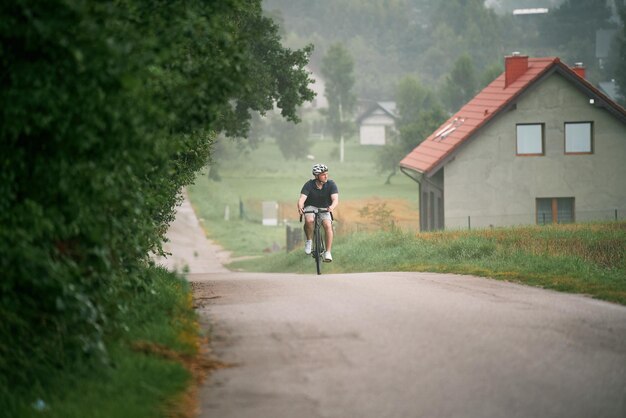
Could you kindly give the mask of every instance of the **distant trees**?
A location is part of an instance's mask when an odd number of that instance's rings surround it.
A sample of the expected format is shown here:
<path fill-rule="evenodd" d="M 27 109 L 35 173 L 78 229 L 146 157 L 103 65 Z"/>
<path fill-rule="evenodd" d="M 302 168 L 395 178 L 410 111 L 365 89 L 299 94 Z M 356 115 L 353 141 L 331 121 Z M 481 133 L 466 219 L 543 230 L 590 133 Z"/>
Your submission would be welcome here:
<path fill-rule="evenodd" d="M 558 56 L 570 64 L 581 60 L 587 66 L 589 79 L 596 80 L 611 78 L 615 76 L 602 74 L 594 54 L 596 29 L 611 27 L 610 14 L 605 0 L 547 0 L 543 2 L 551 10 L 547 15 L 533 16 L 512 16 L 512 7 L 536 7 L 538 2 L 526 1 L 509 2 L 498 7 L 502 14 L 498 14 L 481 0 L 373 0 L 365 2 L 358 0 L 265 0 L 264 4 L 282 11 L 287 29 L 296 33 L 300 41 L 315 37 L 317 50 L 324 51 L 333 43 L 342 42 L 354 57 L 355 79 L 355 91 L 360 98 L 378 101 L 392 96 L 395 83 L 406 74 L 420 74 L 420 79 L 426 83 L 440 87 L 446 83 L 445 76 L 451 72 L 460 57 L 466 54 L 472 58 L 478 86 L 485 84 L 481 76 L 495 62 L 501 63 L 505 55 L 517 50 L 531 56 Z M 313 55 L 311 61 L 317 65 L 322 57 Z"/>
<path fill-rule="evenodd" d="M 340 161 L 343 162 L 344 158 L 343 151 L 344 134 L 351 129 L 351 124 L 346 122 L 353 113 L 356 102 L 356 98 L 353 91 L 354 81 L 354 63 L 352 58 L 348 52 L 342 44 L 336 43 L 329 48 L 322 61 L 321 72 L 325 82 L 325 92 L 328 102 L 328 108 L 326 116 L 327 120 L 327 125 L 334 139 L 340 141 Z"/>
<path fill-rule="evenodd" d="M 455 112 L 475 95 L 477 88 L 477 77 L 475 73 L 474 65 L 471 57 L 467 54 L 463 54 L 457 59 L 451 72 L 445 77 L 445 81 L 442 90 L 443 99 L 447 107 L 451 112 Z"/>
<path fill-rule="evenodd" d="M 624 106 L 626 106 L 626 4 L 622 4 L 618 6 L 618 11 L 621 21 L 621 26 L 617 35 L 616 45 L 617 51 L 615 55 L 615 77 L 620 94 L 620 103 Z"/>
<path fill-rule="evenodd" d="M 428 24 L 430 28 L 425 34 L 428 38 L 426 49 L 422 52 L 423 58 L 418 64 L 421 73 L 437 81 L 442 81 L 441 76 L 451 71 L 463 54 L 471 57 L 476 68 L 475 72 L 482 72 L 486 64 L 503 57 L 506 52 L 503 38 L 501 18 L 495 14 L 493 10 L 486 7 L 483 0 L 450 0 L 443 2 L 436 2 Z"/>
<path fill-rule="evenodd" d="M 286 121 L 278 117 L 273 117 L 270 122 L 269 129 L 271 134 L 275 139 L 279 149 L 285 159 L 300 159 L 305 158 L 309 153 L 311 147 L 311 143 L 309 139 L 310 131 L 310 127 L 308 122 L 304 121 L 296 124 L 292 122 Z"/>
<path fill-rule="evenodd" d="M 379 154 L 377 164 L 381 172 L 388 173 L 386 184 L 390 182 L 391 177 L 396 174 L 400 160 L 433 132 L 439 126 L 444 122 L 447 116 L 435 94 L 413 77 L 405 77 L 397 85 L 395 98 L 399 119 L 396 124 L 398 132 L 389 143 L 384 146 Z"/>
<path fill-rule="evenodd" d="M 541 41 L 563 60 L 571 64 L 582 61 L 589 70 L 598 71 L 595 52 L 596 42 L 596 30 L 614 27 L 610 21 L 611 11 L 607 4 L 606 0 L 565 0 L 559 7 L 553 10 L 547 15 L 539 29 L 539 34 Z"/>

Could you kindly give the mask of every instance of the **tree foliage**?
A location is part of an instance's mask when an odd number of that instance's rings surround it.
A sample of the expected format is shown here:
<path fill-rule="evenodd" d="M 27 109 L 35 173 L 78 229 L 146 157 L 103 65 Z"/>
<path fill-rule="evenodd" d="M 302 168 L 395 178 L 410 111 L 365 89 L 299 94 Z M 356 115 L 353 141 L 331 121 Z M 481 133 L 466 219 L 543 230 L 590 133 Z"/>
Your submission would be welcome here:
<path fill-rule="evenodd" d="M 285 159 L 301 159 L 306 158 L 309 153 L 312 144 L 309 140 L 310 129 L 307 122 L 294 123 L 273 117 L 270 127 L 271 133 L 275 139 L 281 153 Z"/>
<path fill-rule="evenodd" d="M 443 88 L 443 97 L 446 103 L 447 108 L 452 112 L 456 112 L 475 95 L 477 88 L 477 79 L 472 58 L 467 54 L 463 54 L 457 59 L 451 72 L 446 76 Z"/>
<path fill-rule="evenodd" d="M 345 121 L 353 113 L 356 102 L 356 98 L 353 91 L 354 81 L 354 63 L 352 57 L 342 44 L 337 43 L 331 46 L 325 55 L 322 62 L 321 73 L 324 78 L 325 83 L 325 94 L 328 101 L 327 124 L 334 139 L 338 140 L 346 130 Z"/>
<path fill-rule="evenodd" d="M 620 5 L 618 10 L 621 21 L 621 25 L 617 36 L 616 45 L 617 51 L 614 64 L 615 68 L 616 80 L 620 95 L 620 103 L 624 106 L 626 106 L 626 4 Z"/>
<path fill-rule="evenodd" d="M 150 291 L 149 252 L 159 252 L 167 225 L 172 221 L 181 186 L 191 183 L 196 171 L 206 163 L 217 131 L 242 134 L 246 130 L 250 110 L 266 110 L 276 102 L 287 119 L 297 120 L 296 106 L 313 97 L 305 67 L 311 48 L 294 51 L 281 47 L 276 26 L 261 15 L 260 1 L 225 0 L 220 2 L 184 1 L 147 2 L 132 0 L 92 2 L 80 0 L 19 1 L 2 3 L 0 10 L 0 58 L 3 70 L 0 79 L 0 138 L 3 150 L 0 164 L 0 265 L 3 275 L 0 285 L 0 388 L 11 382 L 20 386 L 44 378 L 45 371 L 66 366 L 80 358 L 106 358 L 106 341 L 124 328 L 115 322 L 116 315 L 135 294 Z"/>
<path fill-rule="evenodd" d="M 457 61 L 463 54 L 469 54 L 472 58 L 476 74 L 483 74 L 493 62 L 503 63 L 504 56 L 516 51 L 532 56 L 558 56 L 571 65 L 579 61 L 586 63 L 588 79 L 596 81 L 614 78 L 618 74 L 609 72 L 598 65 L 594 52 L 596 29 L 614 27 L 604 0 L 543 0 L 541 5 L 531 0 L 488 2 L 481 0 L 372 0 L 365 2 L 357 0 L 264 0 L 267 7 L 281 10 L 290 39 L 297 39 L 300 43 L 315 39 L 317 51 L 326 51 L 332 43 L 342 42 L 354 57 L 355 79 L 355 91 L 360 98 L 377 101 L 386 100 L 393 96 L 394 85 L 407 74 L 417 74 L 424 83 L 441 87 Z M 513 8 L 536 7 L 542 5 L 550 9 L 547 15 L 512 15 Z M 318 67 L 323 57 L 315 54 L 311 62 Z M 624 2 L 618 1 L 616 7 Z"/>
<path fill-rule="evenodd" d="M 395 98 L 399 119 L 396 123 L 398 131 L 389 143 L 384 146 L 378 156 L 378 166 L 380 171 L 388 173 L 387 183 L 389 183 L 392 176 L 396 174 L 399 161 L 431 134 L 445 119 L 446 115 L 439 101 L 434 93 L 414 78 L 409 76 L 402 79 L 397 85 Z"/>
<path fill-rule="evenodd" d="M 611 12 L 606 0 L 565 0 L 560 6 L 548 14 L 540 30 L 540 36 L 543 42 L 552 48 L 564 60 L 571 63 L 582 62 L 588 67 L 594 67 L 597 60 L 595 52 L 596 44 L 596 30 L 613 27 L 610 22 Z"/>

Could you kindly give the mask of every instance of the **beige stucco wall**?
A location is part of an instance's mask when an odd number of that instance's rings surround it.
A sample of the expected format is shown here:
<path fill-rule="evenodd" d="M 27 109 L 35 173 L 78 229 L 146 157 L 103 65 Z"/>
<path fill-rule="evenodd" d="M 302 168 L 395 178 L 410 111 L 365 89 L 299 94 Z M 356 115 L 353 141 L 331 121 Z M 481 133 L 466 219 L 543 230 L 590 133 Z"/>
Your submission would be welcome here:
<path fill-rule="evenodd" d="M 444 168 L 445 225 L 447 229 L 467 228 L 469 215 L 472 227 L 504 226 L 535 223 L 536 209 L 536 198 L 575 197 L 575 220 L 613 219 L 615 208 L 623 218 L 626 208 L 626 125 L 604 110 L 590 104 L 588 97 L 561 76 L 555 73 L 518 100 L 516 109 L 502 114 L 464 147 Z M 564 122 L 593 121 L 594 154 L 589 155 L 565 155 Z M 528 157 L 516 156 L 516 123 L 545 123 L 545 155 Z"/>

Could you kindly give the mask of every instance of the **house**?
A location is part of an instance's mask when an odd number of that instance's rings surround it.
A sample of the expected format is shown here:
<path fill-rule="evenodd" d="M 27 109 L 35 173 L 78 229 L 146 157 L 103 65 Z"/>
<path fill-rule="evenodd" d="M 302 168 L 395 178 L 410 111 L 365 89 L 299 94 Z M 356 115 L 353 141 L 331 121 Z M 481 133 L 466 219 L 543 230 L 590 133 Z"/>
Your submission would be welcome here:
<path fill-rule="evenodd" d="M 389 129 L 394 129 L 397 117 L 396 112 L 396 106 L 395 102 L 375 102 L 370 106 L 358 117 L 356 122 L 359 127 L 359 137 L 361 145 L 384 145 L 387 141 L 387 133 Z"/>
<path fill-rule="evenodd" d="M 505 58 L 505 71 L 399 162 L 401 170 L 420 184 L 420 230 L 449 229 L 609 219 L 623 218 L 626 212 L 626 111 L 585 79 L 585 68 L 581 65 L 570 68 L 557 58 L 531 58 L 516 53 Z"/>

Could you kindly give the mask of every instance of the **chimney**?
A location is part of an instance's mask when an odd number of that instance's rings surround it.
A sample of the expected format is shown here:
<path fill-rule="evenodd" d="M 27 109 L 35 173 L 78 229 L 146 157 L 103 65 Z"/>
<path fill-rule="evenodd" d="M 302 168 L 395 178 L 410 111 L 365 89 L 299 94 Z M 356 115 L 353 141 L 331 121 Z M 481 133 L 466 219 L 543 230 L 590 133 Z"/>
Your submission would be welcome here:
<path fill-rule="evenodd" d="M 570 68 L 579 76 L 584 79 L 586 76 L 586 69 L 583 64 L 582 62 L 578 62 L 573 65 L 575 66 Z"/>
<path fill-rule="evenodd" d="M 509 56 L 505 56 L 505 88 L 517 80 L 520 76 L 524 74 L 528 68 L 528 55 L 522 55 L 518 52 L 514 52 Z"/>

